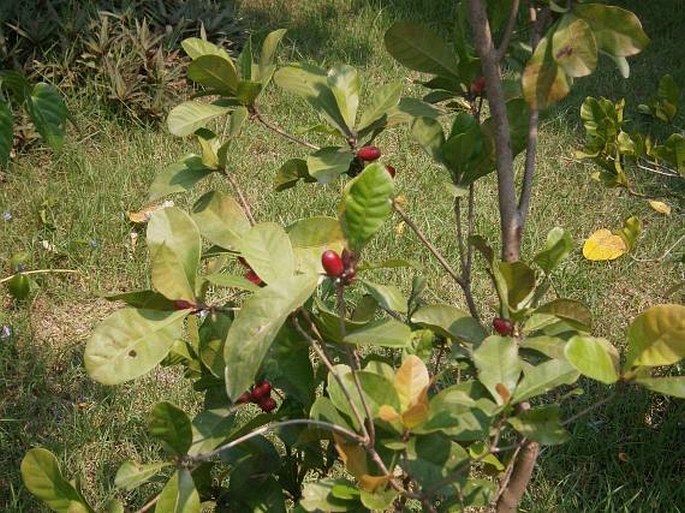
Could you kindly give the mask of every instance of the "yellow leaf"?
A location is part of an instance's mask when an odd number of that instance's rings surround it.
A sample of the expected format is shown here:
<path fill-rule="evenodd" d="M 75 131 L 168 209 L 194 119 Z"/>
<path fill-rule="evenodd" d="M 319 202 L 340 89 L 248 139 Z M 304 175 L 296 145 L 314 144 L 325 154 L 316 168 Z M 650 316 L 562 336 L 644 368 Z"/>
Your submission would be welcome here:
<path fill-rule="evenodd" d="M 400 417 L 399 413 L 390 405 L 382 405 L 379 410 L 379 415 L 380 419 L 389 422 L 393 422 L 399 419 Z"/>
<path fill-rule="evenodd" d="M 583 248 L 583 256 L 587 259 L 593 261 L 598 261 L 613 260 L 626 253 L 628 249 L 624 240 L 619 236 L 614 234 L 607 229 L 602 228 L 594 232 L 585 242 Z"/>
<path fill-rule="evenodd" d="M 652 200 L 648 200 L 649 206 L 654 210 L 659 213 L 663 215 L 669 216 L 671 213 L 671 207 L 667 204 L 663 202 Z"/>
<path fill-rule="evenodd" d="M 409 355 L 404 361 L 395 376 L 394 385 L 399 397 L 401 410 L 404 411 L 418 402 L 423 394 L 425 394 L 430 383 L 430 380 L 427 368 L 421 359 L 414 355 Z"/>
<path fill-rule="evenodd" d="M 174 207 L 174 202 L 170 200 L 163 201 L 164 202 L 148 206 L 144 208 L 139 211 L 131 211 L 127 212 L 127 216 L 132 223 L 140 224 L 144 224 L 148 222 L 153 213 L 164 208 L 170 207 Z"/>
<path fill-rule="evenodd" d="M 426 388 L 418 401 L 402 413 L 402 423 L 406 429 L 412 429 L 420 425 L 428 418 L 429 412 L 429 404 L 427 392 Z"/>
<path fill-rule="evenodd" d="M 336 449 L 346 468 L 358 481 L 361 488 L 366 491 L 373 492 L 379 487 L 385 484 L 389 481 L 389 476 L 373 476 L 368 473 L 367 456 L 366 449 L 355 443 L 350 443 L 350 441 L 334 433 L 333 435 Z"/>

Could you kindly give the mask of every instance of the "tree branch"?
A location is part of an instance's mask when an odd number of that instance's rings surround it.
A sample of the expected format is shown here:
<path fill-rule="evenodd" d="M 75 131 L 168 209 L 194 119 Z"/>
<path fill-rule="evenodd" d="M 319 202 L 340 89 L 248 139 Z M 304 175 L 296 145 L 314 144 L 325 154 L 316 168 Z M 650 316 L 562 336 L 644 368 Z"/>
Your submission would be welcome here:
<path fill-rule="evenodd" d="M 497 174 L 498 178 L 498 192 L 502 245 L 502 259 L 509 262 L 519 260 L 521 235 L 521 228 L 517 208 L 513 169 L 513 156 L 511 148 L 511 139 L 504 94 L 501 81 L 501 72 L 498 60 L 498 53 L 494 45 L 484 0 L 468 0 L 468 15 L 474 38 L 476 50 L 480 58 L 486 83 L 486 93 L 490 108 L 490 112 L 493 119 Z"/>
<path fill-rule="evenodd" d="M 516 24 L 520 1 L 521 0 L 513 0 L 512 3 L 509 18 L 499 47 L 497 51 L 497 61 L 501 62 L 510 44 L 514 29 Z"/>
<path fill-rule="evenodd" d="M 252 106 L 249 111 L 253 120 L 254 118 L 265 127 L 277 133 L 290 141 L 297 143 L 315 151 L 321 149 L 316 145 L 312 144 L 285 131 L 276 125 L 266 120 L 256 106 Z"/>
<path fill-rule="evenodd" d="M 414 223 L 397 203 L 393 202 L 393 209 L 412 230 L 419 238 L 429 251 L 438 261 L 443 268 L 463 290 L 465 295 L 469 311 L 472 317 L 480 322 L 480 318 L 474 301 L 471 293 L 469 284 L 454 270 L 446 259 L 432 243 L 428 239 L 418 226 Z"/>
<path fill-rule="evenodd" d="M 251 225 L 254 226 L 256 223 L 255 219 L 252 214 L 250 206 L 243 194 L 241 189 L 231 172 L 226 171 L 224 174 L 237 195 L 242 208 Z"/>

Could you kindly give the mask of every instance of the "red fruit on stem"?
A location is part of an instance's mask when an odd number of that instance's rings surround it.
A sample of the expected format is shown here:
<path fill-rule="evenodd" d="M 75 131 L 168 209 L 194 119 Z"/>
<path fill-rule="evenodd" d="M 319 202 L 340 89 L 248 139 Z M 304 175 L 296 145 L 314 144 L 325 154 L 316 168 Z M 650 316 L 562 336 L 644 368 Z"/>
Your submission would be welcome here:
<path fill-rule="evenodd" d="M 508 336 L 512 334 L 513 330 L 513 325 L 511 321 L 507 319 L 499 318 L 495 318 L 493 321 L 493 326 L 496 332 L 503 336 Z"/>
<path fill-rule="evenodd" d="M 482 94 L 485 88 L 485 77 L 481 76 L 474 80 L 471 84 L 469 89 L 471 94 L 478 95 Z"/>
<path fill-rule="evenodd" d="M 236 399 L 235 403 L 238 404 L 243 404 L 249 402 L 251 402 L 252 397 L 250 392 L 249 391 L 245 391 L 238 399 Z"/>
<path fill-rule="evenodd" d="M 345 267 L 341 258 L 335 251 L 331 250 L 327 250 L 322 254 L 321 261 L 323 267 L 327 275 L 334 277 L 338 277 L 342 276 L 343 272 L 345 271 Z"/>
<path fill-rule="evenodd" d="M 270 397 L 266 397 L 260 402 L 259 403 L 260 408 L 266 413 L 268 413 L 274 410 L 277 406 L 277 405 L 274 399 Z"/>
<path fill-rule="evenodd" d="M 389 165 L 386 165 L 385 168 L 386 172 L 393 178 L 395 177 L 396 171 L 394 167 Z"/>
<path fill-rule="evenodd" d="M 375 146 L 367 146 L 360 148 L 357 152 L 357 157 L 365 161 L 372 161 L 376 160 L 381 156 L 381 152 L 379 148 Z"/>
<path fill-rule="evenodd" d="M 244 277 L 247 279 L 247 280 L 256 285 L 260 285 L 263 283 L 260 277 L 256 274 L 254 270 L 250 269 L 245 273 Z"/>
<path fill-rule="evenodd" d="M 254 402 L 259 403 L 266 398 L 269 397 L 270 391 L 270 387 L 268 391 L 264 389 L 258 385 L 252 389 L 251 394 L 251 400 Z"/>

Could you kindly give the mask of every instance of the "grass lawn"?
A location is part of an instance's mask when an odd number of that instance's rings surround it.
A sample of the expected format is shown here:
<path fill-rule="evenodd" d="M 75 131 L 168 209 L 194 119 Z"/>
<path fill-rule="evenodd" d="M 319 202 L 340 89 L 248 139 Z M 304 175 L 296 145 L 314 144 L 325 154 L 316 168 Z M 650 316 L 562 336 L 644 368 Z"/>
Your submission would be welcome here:
<path fill-rule="evenodd" d="M 176 371 L 161 368 L 143 379 L 110 389 L 89 380 L 81 364 L 84 344 L 95 325 L 117 306 L 101 298 L 105 292 L 137 290 L 150 286 L 144 237 L 126 218 L 126 212 L 143 207 L 152 177 L 168 164 L 194 149 L 191 142 L 169 136 L 163 128 L 131 126 L 106 113 L 86 90 L 67 98 L 80 130 L 70 130 L 64 150 L 56 155 L 39 148 L 17 159 L 0 183 L 0 211 L 10 211 L 13 220 L 0 222 L 0 278 L 7 272 L 12 254 L 28 251 L 30 269 L 70 269 L 78 272 L 37 275 L 38 288 L 27 303 L 15 304 L 0 291 L 0 325 L 12 326 L 12 334 L 0 343 L 0 512 L 47 512 L 22 488 L 18 464 L 28 448 L 41 445 L 55 452 L 67 474 L 81 477 L 86 495 L 99 508 L 114 494 L 113 477 L 120 462 L 126 458 L 149 459 L 160 450 L 145 434 L 146 415 L 156 401 L 166 399 L 192 411 L 198 402 Z M 570 99 L 546 114 L 541 126 L 538 174 L 524 244 L 524 258 L 542 246 L 547 230 L 559 225 L 573 233 L 577 250 L 553 278 L 557 294 L 586 302 L 595 316 L 595 333 L 622 347 L 628 321 L 648 306 L 666 302 L 684 302 L 684 289 L 666 298 L 666 290 L 685 278 L 685 242 L 660 258 L 685 232 L 685 187 L 641 175 L 650 193 L 662 197 L 675 208 L 671 217 L 659 216 L 642 200 L 602 187 L 590 179 L 591 166 L 573 159 L 583 137 L 577 109 L 586 95 L 627 98 L 627 116 L 639 123 L 636 105 L 653 95 L 660 75 L 670 73 L 685 87 L 685 52 L 681 31 L 685 23 L 685 0 L 623 1 L 623 5 L 638 13 L 653 44 L 631 61 L 632 77 L 625 82 L 607 60 L 593 77 L 579 80 Z M 566 445 L 544 449 L 521 512 L 685 512 L 685 403 L 633 389 L 572 425 L 573 439 Z M 343 61 L 358 67 L 367 90 L 392 80 L 405 80 L 405 96 L 423 93 L 384 49 L 381 36 L 396 19 L 424 21 L 448 32 L 455 2 L 447 0 L 241 0 L 239 9 L 257 41 L 270 29 L 289 28 L 280 56 L 280 64 L 303 59 L 324 66 Z M 272 193 L 272 178 L 279 164 L 306 151 L 255 125 L 229 158 L 259 221 L 273 220 L 285 224 L 314 213 L 333 215 L 342 184 L 323 187 L 302 186 L 279 194 Z M 386 132 L 377 142 L 398 169 L 397 187 L 406 200 L 409 214 L 445 254 L 456 259 L 451 199 L 443 192 L 446 178 L 402 128 Z M 463 304 L 458 288 L 439 273 L 439 268 L 413 236 L 393 218 L 373 244 L 371 255 L 400 255 L 422 262 L 435 300 Z M 599 227 L 617 229 L 629 215 L 637 215 L 645 225 L 634 254 L 609 263 L 590 263 L 581 257 L 582 240 Z M 262 102 L 265 115 L 293 133 L 317 122 L 304 103 L 272 87 Z M 477 232 L 493 242 L 499 237 L 495 183 L 492 175 L 478 184 Z M 486 320 L 495 315 L 495 301 L 482 268 L 477 266 L 476 297 Z M 568 407 L 568 416 L 597 400 L 606 390 L 590 386 Z M 383 272 L 377 278 L 392 280 L 406 290 L 411 271 Z M 151 488 L 145 487 L 125 499 L 138 507 Z M 185 206 L 201 192 L 195 189 L 188 197 L 173 197 L 177 205 Z M 227 184 L 211 179 L 206 188 L 227 188 Z M 675 123 L 685 126 L 682 112 Z"/>

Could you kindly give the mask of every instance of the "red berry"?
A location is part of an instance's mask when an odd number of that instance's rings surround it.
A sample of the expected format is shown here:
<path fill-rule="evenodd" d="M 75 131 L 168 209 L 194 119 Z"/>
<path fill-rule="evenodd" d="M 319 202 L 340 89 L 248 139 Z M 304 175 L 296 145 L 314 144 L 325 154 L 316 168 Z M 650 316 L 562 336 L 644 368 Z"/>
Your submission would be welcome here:
<path fill-rule="evenodd" d="M 174 309 L 177 310 L 195 309 L 196 305 L 192 303 L 185 300 L 177 300 L 173 302 Z"/>
<path fill-rule="evenodd" d="M 385 168 L 386 172 L 393 178 L 395 177 L 396 171 L 394 167 L 389 165 L 386 165 Z"/>
<path fill-rule="evenodd" d="M 269 397 L 270 391 L 265 389 L 260 386 L 253 387 L 251 394 L 251 398 L 253 402 L 259 403 L 266 398 Z"/>
<path fill-rule="evenodd" d="M 263 283 L 260 277 L 256 274 L 254 270 L 250 269 L 244 275 L 247 280 L 256 285 L 260 285 Z"/>
<path fill-rule="evenodd" d="M 266 380 L 265 380 L 256 386 L 258 387 L 263 391 L 264 395 L 269 395 L 271 391 L 272 388 L 270 382 Z"/>
<path fill-rule="evenodd" d="M 334 277 L 340 277 L 344 273 L 345 267 L 341 258 L 335 251 L 331 250 L 327 250 L 322 254 L 321 261 L 323 267 L 327 275 Z"/>
<path fill-rule="evenodd" d="M 376 160 L 381 156 L 381 152 L 379 148 L 375 146 L 367 146 L 360 148 L 357 152 L 357 157 L 365 161 L 372 161 Z"/>
<path fill-rule="evenodd" d="M 267 397 L 258 403 L 263 412 L 268 413 L 274 410 L 277 406 L 277 405 L 274 399 L 270 397 Z"/>
<path fill-rule="evenodd" d="M 245 391 L 238 399 L 236 399 L 235 403 L 238 404 L 243 404 L 249 402 L 251 402 L 252 397 L 250 392 L 249 391 Z"/>
<path fill-rule="evenodd" d="M 474 95 L 481 95 L 485 88 L 485 77 L 481 76 L 474 80 L 471 84 L 469 88 L 470 93 Z"/>
<path fill-rule="evenodd" d="M 499 318 L 495 318 L 493 321 L 493 326 L 496 332 L 503 336 L 508 336 L 512 334 L 513 330 L 513 325 L 511 321 L 507 319 Z"/>

